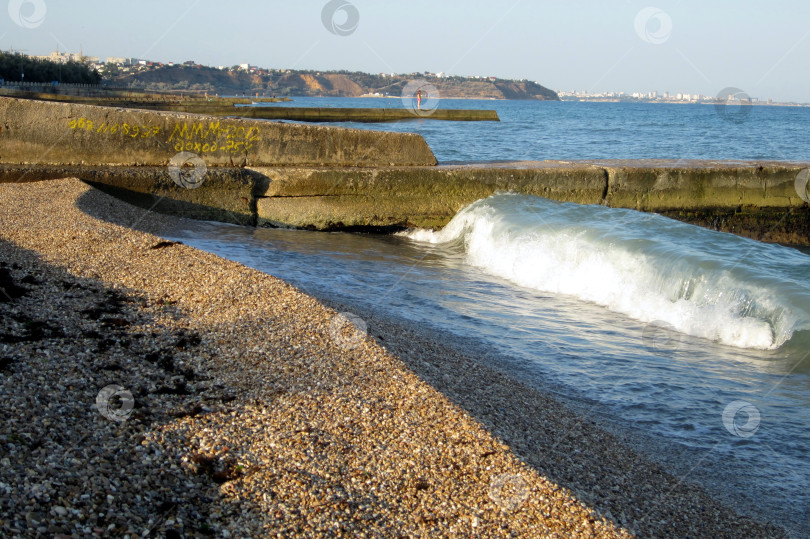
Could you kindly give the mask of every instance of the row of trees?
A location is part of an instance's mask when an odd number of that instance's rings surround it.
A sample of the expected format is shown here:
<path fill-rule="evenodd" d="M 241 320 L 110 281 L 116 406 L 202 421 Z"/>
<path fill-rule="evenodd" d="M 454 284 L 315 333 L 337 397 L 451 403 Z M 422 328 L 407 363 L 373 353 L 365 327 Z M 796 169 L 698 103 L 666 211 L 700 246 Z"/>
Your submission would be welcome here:
<path fill-rule="evenodd" d="M 64 64 L 58 63 L 48 60 L 35 59 L 18 53 L 14 54 L 4 52 L 0 52 L 0 78 L 9 81 L 18 81 L 47 83 L 55 81 L 76 84 L 100 84 L 102 77 L 98 72 L 86 65 L 76 62 L 71 62 Z"/>

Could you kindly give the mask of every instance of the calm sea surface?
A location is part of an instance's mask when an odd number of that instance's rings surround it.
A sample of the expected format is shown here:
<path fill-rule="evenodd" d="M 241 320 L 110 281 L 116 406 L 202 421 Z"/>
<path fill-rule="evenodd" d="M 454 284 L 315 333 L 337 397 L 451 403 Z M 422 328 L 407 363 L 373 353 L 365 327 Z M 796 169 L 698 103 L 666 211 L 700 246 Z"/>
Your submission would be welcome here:
<path fill-rule="evenodd" d="M 764 244 L 628 210 L 562 204 L 528 196 L 501 194 L 467 207 L 443 232 L 413 231 L 395 236 L 382 236 L 253 229 L 208 223 L 178 225 L 175 239 L 280 277 L 313 295 L 474 340 L 500 352 L 493 365 L 537 387 L 551 388 L 558 396 L 610 426 L 640 441 L 678 477 L 703 484 L 710 492 L 787 527 L 796 538 L 810 533 L 810 255 L 791 248 Z M 425 137 L 441 162 L 510 160 L 643 158 L 810 161 L 810 108 L 746 107 L 718 112 L 712 105 L 677 105 L 472 101 L 445 101 L 444 108 L 496 108 L 501 123 L 450 123 L 425 120 L 385 125 L 342 124 L 350 127 L 417 132 Z M 403 107 L 400 99 L 300 99 L 290 106 Z"/>
<path fill-rule="evenodd" d="M 415 132 L 425 137 L 440 162 L 467 161 L 571 159 L 693 159 L 770 160 L 810 162 L 810 108 L 787 107 L 727 106 L 719 112 L 714 105 L 692 104 L 596 103 L 467 100 L 442 100 L 439 108 L 497 109 L 501 122 L 476 123 L 417 120 L 412 122 L 381 124 L 329 124 L 368 129 Z M 404 108 L 403 100 L 390 98 L 349 99 L 295 98 L 294 102 L 272 106 L 356 107 Z"/>

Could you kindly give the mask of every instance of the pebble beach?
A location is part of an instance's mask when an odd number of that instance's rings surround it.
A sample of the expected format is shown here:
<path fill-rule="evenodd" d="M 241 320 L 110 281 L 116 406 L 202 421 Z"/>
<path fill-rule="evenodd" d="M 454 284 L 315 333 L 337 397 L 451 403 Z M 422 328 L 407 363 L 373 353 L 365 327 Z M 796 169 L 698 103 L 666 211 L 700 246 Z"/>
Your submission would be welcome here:
<path fill-rule="evenodd" d="M 0 537 L 714 537 L 786 537 L 780 527 L 755 521 L 712 499 L 688 481 L 671 475 L 581 414 L 489 367 L 484 357 L 419 330 L 360 312 L 357 322 L 274 277 L 161 237 L 172 219 L 122 202 L 73 179 L 0 185 Z"/>

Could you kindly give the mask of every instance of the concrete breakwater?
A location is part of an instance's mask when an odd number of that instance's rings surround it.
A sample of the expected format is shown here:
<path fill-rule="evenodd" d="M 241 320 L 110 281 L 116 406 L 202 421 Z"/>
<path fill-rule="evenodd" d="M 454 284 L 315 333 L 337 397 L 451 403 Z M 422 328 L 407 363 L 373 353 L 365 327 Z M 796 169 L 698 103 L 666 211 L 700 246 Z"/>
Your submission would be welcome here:
<path fill-rule="evenodd" d="M 234 117 L 254 119 L 300 121 L 317 123 L 340 122 L 373 123 L 383 123 L 425 119 L 447 121 L 500 121 L 496 110 L 462 109 L 428 109 L 424 110 L 400 108 L 387 109 L 379 108 L 345 108 L 246 106 L 262 103 L 274 103 L 292 100 L 285 98 L 206 98 L 174 95 L 140 94 L 79 97 L 75 96 L 28 92 L 18 97 L 33 100 L 103 106 L 110 106 L 157 111 L 197 114 L 220 117 Z"/>
<path fill-rule="evenodd" d="M 250 105 L 256 103 L 269 103 L 290 102 L 290 98 L 270 98 L 224 97 L 206 98 L 199 96 L 186 96 L 174 94 L 160 94 L 128 93 L 122 92 L 113 94 L 78 96 L 59 94 L 31 92 L 17 92 L 0 90 L 0 96 L 32 100 L 115 107 L 136 108 L 143 108 L 151 110 L 161 110 L 159 106 L 168 104 L 204 107 L 218 107 L 240 105 Z"/>
<path fill-rule="evenodd" d="M 314 122 L 339 122 L 382 123 L 425 119 L 447 121 L 500 121 L 496 110 L 456 109 L 414 110 L 402 108 L 394 109 L 372 108 L 315 108 L 293 107 L 251 107 L 227 105 L 213 106 L 206 104 L 168 104 L 147 104 L 138 108 L 183 112 L 202 113 L 217 116 L 236 116 L 246 118 L 272 120 L 284 120 Z"/>
<path fill-rule="evenodd" d="M 283 97 L 279 98 L 271 97 L 223 97 L 192 93 L 154 93 L 137 90 L 117 90 L 101 88 L 81 88 L 82 92 L 62 92 L 62 85 L 54 87 L 45 85 L 45 87 L 33 86 L 29 88 L 18 88 L 0 87 L 0 96 L 23 99 L 43 101 L 68 102 L 72 103 L 105 106 L 115 106 L 127 104 L 172 103 L 228 105 L 241 104 L 290 102 L 291 98 Z"/>
<path fill-rule="evenodd" d="M 65 103 L 0 98 L 0 164 L 73 165 L 164 166 L 178 153 L 195 153 L 209 166 L 264 166 L 281 165 L 314 166 L 397 166 L 436 165 L 436 158 L 422 137 L 411 134 L 381 133 L 351 129 L 329 129 L 316 126 L 285 124 L 221 118 L 192 114 L 160 112 Z"/>
<path fill-rule="evenodd" d="M 681 161 L 556 161 L 440 166 L 421 136 L 214 118 L 187 114 L 117 109 L 70 104 L 28 102 L 0 98 L 0 181 L 19 181 L 74 176 L 145 207 L 192 217 L 259 226 L 279 226 L 326 230 L 393 230 L 408 227 L 443 227 L 463 206 L 500 191 L 513 191 L 563 201 L 655 212 L 685 221 L 766 241 L 810 245 L 809 164 L 769 162 Z M 178 183 L 170 165 L 178 153 L 196 155 L 193 172 L 199 181 L 190 188 Z"/>
<path fill-rule="evenodd" d="M 638 160 L 632 161 L 525 162 L 359 170 L 351 169 L 256 168 L 267 186 L 257 190 L 257 223 L 261 225 L 302 227 L 322 230 L 413 227 L 439 228 L 447 224 L 463 206 L 498 192 L 514 192 L 535 195 L 564 202 L 601 205 L 657 213 L 688 222 L 765 241 L 810 245 L 810 207 L 807 192 L 808 165 L 776 162 L 751 162 Z"/>
<path fill-rule="evenodd" d="M 78 177 L 108 192 L 143 207 L 188 217 L 255 226 L 292 227 L 320 230 L 353 230 L 386 231 L 412 227 L 438 228 L 446 225 L 463 206 L 498 192 L 509 191 L 535 195 L 559 201 L 592 204 L 654 212 L 680 220 L 765 241 L 810 245 L 810 207 L 797 193 L 796 180 L 806 168 L 801 165 L 774 163 L 651 162 L 643 161 L 614 163 L 550 162 L 421 167 L 342 168 L 264 167 L 209 167 L 202 186 L 193 190 L 176 185 L 166 167 L 38 166 L 0 165 L 0 183 L 67 177 Z"/>

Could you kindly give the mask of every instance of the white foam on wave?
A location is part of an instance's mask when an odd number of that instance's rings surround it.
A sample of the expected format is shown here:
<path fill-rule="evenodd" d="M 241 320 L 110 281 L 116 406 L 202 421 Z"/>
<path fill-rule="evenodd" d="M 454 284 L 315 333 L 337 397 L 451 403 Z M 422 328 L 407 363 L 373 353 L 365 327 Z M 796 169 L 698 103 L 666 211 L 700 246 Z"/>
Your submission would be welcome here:
<path fill-rule="evenodd" d="M 772 281 L 747 280 L 739 264 L 728 264 L 707 252 L 700 252 L 700 242 L 679 236 L 687 226 L 661 217 L 620 210 L 562 204 L 523 195 L 497 195 L 464 208 L 442 231 L 414 230 L 402 234 L 416 241 L 437 244 L 463 242 L 467 263 L 519 285 L 548 293 L 564 294 L 597 304 L 645 323 L 664 321 L 683 333 L 742 348 L 775 349 L 786 343 L 797 329 L 810 329 L 810 313 L 796 306 Z"/>

